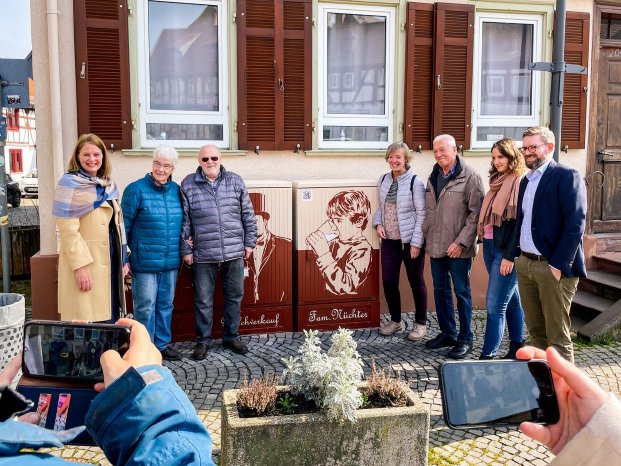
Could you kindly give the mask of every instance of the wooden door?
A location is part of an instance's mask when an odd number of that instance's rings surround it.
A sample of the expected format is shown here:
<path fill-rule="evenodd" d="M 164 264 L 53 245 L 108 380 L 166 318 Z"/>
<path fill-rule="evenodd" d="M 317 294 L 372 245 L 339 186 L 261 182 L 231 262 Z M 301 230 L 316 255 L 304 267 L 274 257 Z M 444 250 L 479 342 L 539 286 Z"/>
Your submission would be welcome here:
<path fill-rule="evenodd" d="M 594 233 L 613 232 L 621 232 L 621 74 L 621 37 L 614 33 L 615 28 L 610 29 L 610 25 L 621 25 L 621 12 L 612 15 L 604 13 L 599 17 L 601 22 L 600 42 L 596 80 L 597 84 L 597 100 L 595 142 L 592 164 L 593 171 L 599 171 L 600 176 L 592 177 L 592 184 L 597 184 L 596 189 L 591 189 L 592 200 L 591 217 Z"/>

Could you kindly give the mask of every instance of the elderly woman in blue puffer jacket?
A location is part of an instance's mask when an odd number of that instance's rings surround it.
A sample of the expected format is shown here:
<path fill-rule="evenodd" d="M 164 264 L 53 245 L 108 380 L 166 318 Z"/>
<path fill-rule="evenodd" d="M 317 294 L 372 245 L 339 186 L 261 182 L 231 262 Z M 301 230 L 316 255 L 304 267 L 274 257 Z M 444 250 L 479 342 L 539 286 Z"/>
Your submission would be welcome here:
<path fill-rule="evenodd" d="M 424 242 L 422 227 L 425 217 L 425 183 L 415 175 L 410 165 L 411 157 L 409 148 L 403 141 L 389 145 L 385 157 L 391 171 L 381 176 L 378 183 L 379 207 L 373 217 L 373 225 L 381 239 L 381 263 L 384 292 L 391 318 L 389 322 L 380 329 L 380 335 L 389 336 L 402 329 L 401 318 L 401 304 L 399 286 L 399 279 L 401 263 L 405 265 L 406 274 L 413 294 L 416 311 L 414 325 L 407 337 L 410 341 L 417 341 L 424 337 L 427 332 L 427 292 L 423 274 L 425 261 Z"/>
<path fill-rule="evenodd" d="M 163 359 L 172 360 L 181 360 L 181 354 L 169 345 L 171 338 L 171 321 L 177 276 L 181 264 L 180 241 L 183 216 L 179 185 L 170 178 L 178 160 L 178 153 L 172 146 L 160 145 L 153 151 L 152 170 L 143 178 L 132 183 L 125 189 L 122 200 L 122 207 L 128 244 L 131 251 L 130 258 L 131 271 L 134 276 L 132 291 L 134 308 L 134 317 L 146 327 L 154 344 L 162 354 Z"/>

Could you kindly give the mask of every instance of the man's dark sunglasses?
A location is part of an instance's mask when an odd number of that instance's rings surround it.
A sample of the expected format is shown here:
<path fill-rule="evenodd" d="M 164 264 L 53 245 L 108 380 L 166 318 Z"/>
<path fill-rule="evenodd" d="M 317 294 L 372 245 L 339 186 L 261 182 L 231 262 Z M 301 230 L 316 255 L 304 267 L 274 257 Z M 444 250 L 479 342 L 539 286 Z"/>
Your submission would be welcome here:
<path fill-rule="evenodd" d="M 202 157 L 202 162 L 208 162 L 211 158 L 211 161 L 215 162 L 219 160 L 219 157 L 217 156 L 213 156 L 209 157 Z"/>

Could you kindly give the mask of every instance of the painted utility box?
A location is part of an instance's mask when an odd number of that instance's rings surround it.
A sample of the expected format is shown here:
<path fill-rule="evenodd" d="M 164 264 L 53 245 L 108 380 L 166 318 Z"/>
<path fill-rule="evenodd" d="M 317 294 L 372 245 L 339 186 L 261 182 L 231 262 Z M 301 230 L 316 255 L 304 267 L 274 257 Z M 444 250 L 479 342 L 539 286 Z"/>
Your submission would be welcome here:
<path fill-rule="evenodd" d="M 310 329 L 362 328 L 379 326 L 379 240 L 372 227 L 372 216 L 377 207 L 377 186 L 375 180 L 312 180 L 314 181 L 294 181 L 294 210 L 295 244 L 294 282 L 297 307 L 297 330 Z"/>
<path fill-rule="evenodd" d="M 286 181 L 265 181 L 247 180 L 246 184 L 254 208 L 257 225 L 257 244 L 250 258 L 245 261 L 244 294 L 242 304 L 239 334 L 271 333 L 291 331 L 293 327 L 293 299 L 292 282 L 293 260 L 292 235 L 292 184 Z M 191 269 L 184 267 L 180 272 L 177 286 L 172 327 L 173 339 L 177 341 L 193 339 L 195 335 L 194 312 L 194 296 Z M 214 310 L 212 336 L 217 339 L 222 336 L 224 323 L 223 316 L 224 299 L 220 281 L 218 277 L 214 302 Z"/>

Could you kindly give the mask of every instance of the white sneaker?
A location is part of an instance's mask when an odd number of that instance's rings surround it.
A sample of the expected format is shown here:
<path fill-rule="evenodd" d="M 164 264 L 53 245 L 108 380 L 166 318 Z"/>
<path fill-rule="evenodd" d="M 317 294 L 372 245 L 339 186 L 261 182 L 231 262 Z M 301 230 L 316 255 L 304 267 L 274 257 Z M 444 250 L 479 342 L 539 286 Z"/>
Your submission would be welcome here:
<path fill-rule="evenodd" d="M 407 339 L 411 341 L 416 341 L 420 340 L 427 334 L 428 330 L 428 326 L 429 325 L 425 324 L 414 323 L 414 326 L 411 332 L 408 334 Z"/>
<path fill-rule="evenodd" d="M 380 328 L 379 333 L 383 336 L 388 336 L 392 335 L 398 331 L 402 330 L 402 324 L 391 320 L 390 322 Z"/>

